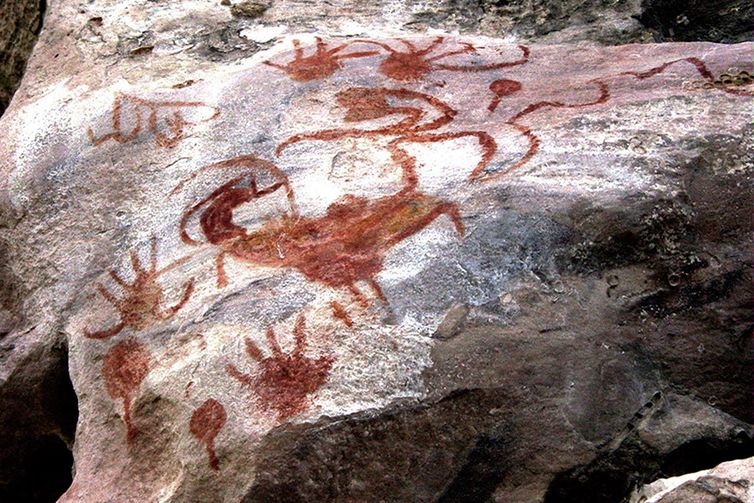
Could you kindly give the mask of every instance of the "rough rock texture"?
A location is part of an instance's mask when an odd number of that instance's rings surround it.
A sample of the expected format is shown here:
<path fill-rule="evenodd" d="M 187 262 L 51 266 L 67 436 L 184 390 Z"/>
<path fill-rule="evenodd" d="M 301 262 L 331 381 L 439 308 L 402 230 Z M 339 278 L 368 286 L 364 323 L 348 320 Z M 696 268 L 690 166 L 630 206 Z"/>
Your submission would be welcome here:
<path fill-rule="evenodd" d="M 435 34 L 407 39 L 362 26 L 354 36 L 318 38 L 232 16 L 229 6 L 186 1 L 179 12 L 159 3 L 59 3 L 51 9 L 22 86 L 1 121 L 0 156 L 0 402 L 3 419 L 0 500 L 46 501 L 65 490 L 71 474 L 66 447 L 72 445 L 76 474 L 62 501 L 621 501 L 639 483 L 711 467 L 725 460 L 751 456 L 751 182 L 753 166 L 751 44 L 542 45 L 480 37 Z M 346 25 L 345 15 L 322 22 L 331 34 Z M 286 6 L 275 1 L 261 16 L 268 21 Z M 50 494 L 34 494 L 47 475 Z"/>
<path fill-rule="evenodd" d="M 742 503 L 754 501 L 754 457 L 723 463 L 711 469 L 666 479 L 662 479 L 645 486 L 632 495 L 629 503 L 654 503 L 717 502 Z"/>
<path fill-rule="evenodd" d="M 202 59 L 222 60 L 242 58 L 267 47 L 268 43 L 286 32 L 307 31 L 340 35 L 373 34 L 375 29 L 395 34 L 435 30 L 492 36 L 523 42 L 560 43 L 588 41 L 608 45 L 654 41 L 706 41 L 732 43 L 754 39 L 754 5 L 747 0 L 722 0 L 717 2 L 677 0 L 427 0 L 420 2 L 389 0 L 331 2 L 323 0 L 222 0 L 218 3 L 194 1 L 177 4 L 150 0 L 109 1 L 89 2 L 86 6 L 60 0 L 53 7 L 60 15 L 52 21 L 51 37 L 44 42 L 56 52 L 47 58 L 55 67 L 63 51 L 54 49 L 59 41 L 76 39 L 75 52 L 87 58 L 111 60 L 148 54 L 155 50 L 169 56 L 186 51 Z M 47 0 L 1 0 L 0 6 L 0 116 L 20 82 L 29 54 L 39 33 L 47 6 Z"/>
<path fill-rule="evenodd" d="M 0 0 L 0 116 L 3 113 L 20 82 L 27 62 L 42 26 L 42 21 L 46 4 L 46 0 Z"/>
<path fill-rule="evenodd" d="M 754 3 L 744 0 L 728 0 L 720 2 L 711 2 L 703 0 L 643 0 L 641 14 L 638 18 L 643 25 L 654 30 L 656 39 L 668 41 L 695 41 L 699 40 L 731 43 L 751 40 L 754 36 Z"/>

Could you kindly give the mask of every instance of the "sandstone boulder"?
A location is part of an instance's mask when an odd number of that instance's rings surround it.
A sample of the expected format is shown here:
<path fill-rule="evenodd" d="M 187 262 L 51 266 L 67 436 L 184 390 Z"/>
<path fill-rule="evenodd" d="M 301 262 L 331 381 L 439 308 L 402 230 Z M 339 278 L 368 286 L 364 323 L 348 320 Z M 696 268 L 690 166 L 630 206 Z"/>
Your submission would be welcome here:
<path fill-rule="evenodd" d="M 30 397 L 33 412 L 56 385 L 65 394 L 69 373 L 78 400 L 75 436 L 60 425 L 76 421 L 76 414 L 47 408 L 50 417 L 2 424 L 20 439 L 3 450 L 7 497 L 28 493 L 24 438 L 53 438 L 73 448 L 74 478 L 61 501 L 621 501 L 637 483 L 714 466 L 723 460 L 753 455 L 750 419 L 751 351 L 752 44 L 722 45 L 708 43 L 597 46 L 519 44 L 478 36 L 394 37 L 376 33 L 350 37 L 289 36 L 250 57 L 204 58 L 202 45 L 178 47 L 180 23 L 157 10 L 150 22 L 160 28 L 146 38 L 137 35 L 112 56 L 101 52 L 108 43 L 109 16 L 84 24 L 92 38 L 66 37 L 53 29 L 31 59 L 33 70 L 0 122 L 0 243 L 6 259 L 2 265 L 2 404 Z M 49 388 L 34 369 L 61 369 L 43 358 L 66 363 Z M 59 64 L 42 68 L 60 53 Z"/>

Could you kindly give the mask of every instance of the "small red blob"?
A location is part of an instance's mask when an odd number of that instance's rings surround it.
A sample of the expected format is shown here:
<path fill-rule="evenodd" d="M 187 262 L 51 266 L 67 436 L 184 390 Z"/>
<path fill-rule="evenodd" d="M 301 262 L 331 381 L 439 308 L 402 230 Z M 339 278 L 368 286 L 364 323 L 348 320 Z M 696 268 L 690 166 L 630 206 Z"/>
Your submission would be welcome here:
<path fill-rule="evenodd" d="M 496 95 L 493 99 L 488 108 L 491 112 L 495 110 L 501 101 L 501 98 L 512 94 L 522 89 L 522 86 L 520 82 L 508 79 L 500 79 L 493 82 L 489 87 L 492 92 Z"/>
<path fill-rule="evenodd" d="M 137 433 L 132 424 L 131 406 L 134 395 L 149 372 L 152 364 L 152 357 L 145 346 L 133 339 L 127 339 L 117 344 L 105 355 L 102 369 L 107 391 L 112 399 L 123 399 L 124 409 L 124 419 L 127 429 L 127 438 L 130 443 Z"/>
<path fill-rule="evenodd" d="M 215 470 L 219 470 L 219 461 L 216 455 L 214 445 L 215 439 L 227 420 L 227 415 L 224 407 L 217 400 L 210 398 L 203 403 L 200 407 L 195 410 L 191 418 L 189 427 L 192 434 L 196 437 L 198 441 L 204 444 L 208 453 L 210 466 Z"/>

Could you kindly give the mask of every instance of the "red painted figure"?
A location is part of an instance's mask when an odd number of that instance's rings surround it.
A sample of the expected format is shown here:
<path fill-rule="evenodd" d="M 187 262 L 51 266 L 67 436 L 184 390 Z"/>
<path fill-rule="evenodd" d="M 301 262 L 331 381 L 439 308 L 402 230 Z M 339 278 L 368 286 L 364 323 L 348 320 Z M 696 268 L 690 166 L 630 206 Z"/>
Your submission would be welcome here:
<path fill-rule="evenodd" d="M 439 35 L 429 45 L 422 49 L 417 48 L 413 42 L 403 39 L 398 40 L 407 49 L 403 51 L 394 48 L 387 43 L 368 40 L 359 40 L 355 42 L 377 45 L 387 51 L 388 55 L 381 63 L 379 67 L 380 73 L 394 80 L 404 82 L 414 82 L 422 79 L 429 73 L 436 70 L 443 70 L 465 72 L 481 72 L 521 65 L 528 61 L 529 49 L 522 45 L 517 46 L 522 54 L 519 59 L 512 61 L 479 65 L 457 65 L 438 62 L 453 55 L 476 53 L 476 49 L 471 43 L 459 42 L 459 48 L 438 53 L 434 52 L 445 43 L 445 37 Z"/>
<path fill-rule="evenodd" d="M 333 363 L 333 356 L 322 356 L 316 359 L 308 357 L 304 354 L 306 347 L 306 331 L 304 315 L 299 315 L 294 330 L 295 345 L 292 353 L 283 353 L 271 328 L 266 329 L 266 338 L 272 354 L 266 358 L 257 346 L 249 339 L 245 340 L 247 355 L 258 363 L 259 370 L 255 377 L 244 373 L 230 363 L 227 367 L 228 373 L 242 384 L 249 387 L 254 393 L 263 409 L 275 411 L 278 420 L 283 420 L 304 410 L 308 403 L 308 396 L 322 387 L 327 380 Z"/>
<path fill-rule="evenodd" d="M 509 118 L 504 122 L 516 129 L 528 139 L 529 148 L 522 158 L 503 170 L 492 174 L 483 174 L 484 168 L 477 168 L 472 174 L 472 178 L 484 182 L 494 180 L 510 173 L 528 163 L 538 152 L 540 145 L 540 139 L 528 125 L 521 123 L 525 117 L 540 110 L 551 108 L 580 108 L 603 104 L 608 102 L 610 98 L 610 89 L 606 80 L 617 77 L 633 77 L 640 80 L 648 79 L 664 72 L 671 66 L 680 63 L 686 63 L 692 65 L 710 89 L 716 89 L 726 93 L 738 96 L 754 96 L 754 90 L 727 86 L 716 80 L 713 74 L 701 59 L 693 57 L 688 57 L 670 61 L 644 71 L 628 71 L 593 79 L 586 83 L 595 86 L 596 95 L 593 99 L 580 103 L 566 103 L 558 101 L 540 101 L 529 104 Z M 493 113 L 498 107 L 502 98 L 519 91 L 522 87 L 520 83 L 506 79 L 501 79 L 492 83 L 490 89 L 495 95 L 488 108 Z"/>
<path fill-rule="evenodd" d="M 384 256 L 392 246 L 423 229 L 443 214 L 450 217 L 459 233 L 463 235 L 463 225 L 457 205 L 417 192 L 413 184 L 396 194 L 371 201 L 348 195 L 332 204 L 322 217 L 304 218 L 298 214 L 290 186 L 280 171 L 269 162 L 248 155 L 209 166 L 213 168 L 237 166 L 249 168 L 249 173 L 235 178 L 186 210 L 181 222 L 181 235 L 185 243 L 196 245 L 200 242 L 189 236 L 186 227 L 192 215 L 201 211 L 199 221 L 206 240 L 220 248 L 217 260 L 218 286 L 228 284 L 223 262 L 226 255 L 250 264 L 271 267 L 289 267 L 297 269 L 309 279 L 336 288 L 347 288 L 364 304 L 368 303 L 356 285 L 360 281 L 367 281 L 379 298 L 384 299 L 383 292 L 373 278 L 381 271 Z M 250 200 L 270 194 L 278 190 L 284 190 L 290 199 L 292 211 L 266 223 L 252 233 L 232 222 L 234 209 Z M 255 182 L 265 169 L 270 171 L 275 182 L 262 188 Z M 181 190 L 184 181 L 175 190 Z"/>
<path fill-rule="evenodd" d="M 201 443 L 205 445 L 208 454 L 210 467 L 215 470 L 219 470 L 219 461 L 216 455 L 214 443 L 215 439 L 227 420 L 227 415 L 224 407 L 217 400 L 210 398 L 205 401 L 201 406 L 194 411 L 191 418 L 189 427 L 191 432 L 197 439 Z"/>
<path fill-rule="evenodd" d="M 414 188 L 418 182 L 416 171 L 416 159 L 399 146 L 406 143 L 437 143 L 460 138 L 469 137 L 475 138 L 482 149 L 481 159 L 475 168 L 474 173 L 483 171 L 492 159 L 497 150 L 497 143 L 488 133 L 480 131 L 432 132 L 451 123 L 458 112 L 444 102 L 427 94 L 405 89 L 370 88 L 354 87 L 340 91 L 336 96 L 338 103 L 347 110 L 344 118 L 345 122 L 359 122 L 393 116 L 405 116 L 400 121 L 373 129 L 352 128 L 324 130 L 294 135 L 279 145 L 277 149 L 278 156 L 291 145 L 303 141 L 330 141 L 346 138 L 373 138 L 389 136 L 396 137 L 387 145 L 392 158 L 403 171 L 403 182 L 406 188 Z M 395 105 L 388 102 L 388 98 L 406 101 L 419 101 L 427 104 L 440 115 L 432 120 L 427 120 L 427 112 L 419 106 Z"/>
<path fill-rule="evenodd" d="M 316 47 L 314 53 L 309 56 L 305 56 L 299 40 L 295 39 L 293 41 L 295 51 L 293 60 L 284 65 L 267 61 L 263 62 L 268 65 L 284 71 L 294 80 L 301 81 L 319 80 L 330 76 L 342 67 L 341 60 L 349 58 L 356 58 L 374 55 L 378 51 L 368 51 L 339 54 L 342 50 L 355 42 L 348 42 L 329 49 L 320 37 L 316 37 Z"/>
<path fill-rule="evenodd" d="M 156 142 L 159 146 L 171 148 L 176 146 L 185 136 L 185 127 L 195 123 L 185 119 L 181 110 L 203 108 L 211 114 L 196 122 L 205 122 L 216 118 L 220 112 L 218 108 L 207 105 L 203 102 L 183 101 L 158 101 L 148 100 L 121 93 L 115 96 L 111 119 L 113 131 L 97 138 L 91 128 L 86 132 L 95 147 L 109 140 L 113 140 L 119 143 L 124 143 L 134 140 L 145 129 L 153 134 Z M 161 112 L 170 113 L 164 120 L 169 134 L 164 133 L 159 126 L 158 119 Z M 143 112 L 147 112 L 146 124 L 144 124 Z"/>
<path fill-rule="evenodd" d="M 124 412 L 124 419 L 127 429 L 127 438 L 130 443 L 135 438 L 136 432 L 132 422 L 131 406 L 136 392 L 149 372 L 152 365 L 152 357 L 145 346 L 133 339 L 127 339 L 115 345 L 104 357 L 102 372 L 105 382 L 107 391 L 111 398 L 123 400 Z"/>
<path fill-rule="evenodd" d="M 103 330 L 92 332 L 85 328 L 84 336 L 88 338 L 103 339 L 111 337 L 117 334 L 127 327 L 137 331 L 142 330 L 160 321 L 170 319 L 184 306 L 189 299 L 193 291 L 193 279 L 188 280 L 184 285 L 184 292 L 180 301 L 175 305 L 163 311 L 161 307 L 163 300 L 163 292 L 156 280 L 160 275 L 184 263 L 188 257 L 177 260 L 162 269 L 158 270 L 156 257 L 157 249 L 156 240 L 153 236 L 151 240 L 151 252 L 149 269 L 144 269 L 134 250 L 130 251 L 130 258 L 135 277 L 132 283 L 128 283 L 112 269 L 109 273 L 114 282 L 120 286 L 126 294 L 124 298 L 119 299 L 101 284 L 96 284 L 95 287 L 102 296 L 120 312 L 120 322 L 113 326 Z"/>

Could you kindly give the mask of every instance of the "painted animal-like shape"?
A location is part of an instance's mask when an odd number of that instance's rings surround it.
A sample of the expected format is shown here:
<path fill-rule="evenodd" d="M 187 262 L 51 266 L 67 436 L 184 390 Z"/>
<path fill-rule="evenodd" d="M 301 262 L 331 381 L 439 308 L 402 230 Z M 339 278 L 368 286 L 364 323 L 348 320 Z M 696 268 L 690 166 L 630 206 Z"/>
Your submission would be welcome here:
<path fill-rule="evenodd" d="M 615 78 L 630 77 L 640 80 L 648 79 L 664 73 L 668 68 L 678 64 L 692 65 L 702 79 L 700 83 L 702 89 L 715 89 L 731 95 L 748 97 L 754 95 L 754 91 L 750 87 L 753 81 L 748 72 L 741 72 L 735 80 L 731 75 L 723 74 L 716 79 L 703 60 L 695 57 L 689 57 L 669 61 L 662 64 L 643 71 L 626 71 L 589 80 L 585 83 L 595 88 L 594 98 L 578 103 L 570 103 L 558 101 L 539 101 L 531 103 L 505 120 L 506 124 L 518 130 L 527 140 L 529 144 L 528 150 L 518 161 L 495 173 L 487 174 L 483 173 L 484 167 L 478 166 L 470 177 L 482 182 L 494 180 L 506 175 L 524 166 L 538 153 L 541 141 L 538 136 L 525 121 L 530 115 L 547 109 L 573 109 L 589 107 L 607 103 L 611 97 L 608 81 Z M 524 88 L 520 82 L 508 79 L 498 79 L 489 86 L 495 96 L 488 107 L 489 112 L 495 112 L 505 97 L 512 95 Z"/>
<path fill-rule="evenodd" d="M 218 286 L 223 287 L 228 281 L 224 266 L 225 256 L 258 266 L 295 268 L 308 279 L 335 288 L 348 288 L 363 305 L 367 301 L 356 285 L 361 281 L 367 282 L 379 298 L 384 299 L 384 294 L 374 278 L 382 270 L 384 258 L 388 250 L 401 241 L 425 228 L 441 215 L 450 217 L 459 234 L 463 236 L 464 228 L 457 205 L 421 193 L 411 186 L 395 194 L 372 200 L 348 195 L 330 205 L 322 217 L 303 217 L 298 214 L 289 183 L 279 178 L 284 175 L 270 162 L 251 156 L 244 156 L 207 167 L 210 168 L 239 166 L 248 168 L 247 174 L 235 178 L 184 212 L 180 229 L 182 240 L 188 244 L 199 245 L 199 241 L 188 235 L 187 226 L 191 217 L 199 212 L 199 222 L 206 241 L 219 247 L 217 259 Z M 292 212 L 266 222 L 258 229 L 250 232 L 233 222 L 233 213 L 236 208 L 252 200 L 272 193 L 284 189 L 291 202 Z M 259 187 L 256 181 L 264 167 L 276 175 L 277 181 L 263 188 Z"/>
<path fill-rule="evenodd" d="M 322 130 L 294 135 L 282 142 L 275 151 L 278 156 L 290 146 L 303 141 L 333 141 L 345 138 L 365 138 L 394 137 L 387 146 L 393 160 L 402 171 L 404 187 L 413 189 L 419 183 L 416 171 L 416 159 L 401 146 L 408 143 L 438 143 L 461 138 L 475 138 L 481 148 L 481 157 L 473 171 L 471 177 L 484 170 L 497 152 L 497 144 L 492 136 L 482 131 L 434 131 L 452 123 L 458 112 L 444 102 L 430 95 L 407 89 L 351 87 L 337 93 L 336 100 L 346 111 L 344 121 L 348 123 L 360 122 L 394 116 L 405 116 L 396 122 L 372 129 L 364 128 L 345 128 Z M 431 108 L 438 116 L 430 120 L 427 111 L 417 104 L 417 102 Z M 401 101 L 393 104 L 388 100 Z"/>
<path fill-rule="evenodd" d="M 380 64 L 379 72 L 391 79 L 402 82 L 414 82 L 422 79 L 431 72 L 437 70 L 443 70 L 465 72 L 481 72 L 521 65 L 528 61 L 529 49 L 521 44 L 517 46 L 522 54 L 519 59 L 512 61 L 478 65 L 464 65 L 441 63 L 440 60 L 456 55 L 476 53 L 476 49 L 472 44 L 465 42 L 459 42 L 459 48 L 441 52 L 436 51 L 445 43 L 445 37 L 439 35 L 428 45 L 420 50 L 413 42 L 403 39 L 397 40 L 407 49 L 402 51 L 382 42 L 367 40 L 358 40 L 354 42 L 376 45 L 387 51 L 388 55 Z"/>

